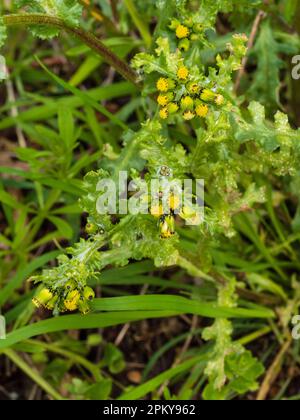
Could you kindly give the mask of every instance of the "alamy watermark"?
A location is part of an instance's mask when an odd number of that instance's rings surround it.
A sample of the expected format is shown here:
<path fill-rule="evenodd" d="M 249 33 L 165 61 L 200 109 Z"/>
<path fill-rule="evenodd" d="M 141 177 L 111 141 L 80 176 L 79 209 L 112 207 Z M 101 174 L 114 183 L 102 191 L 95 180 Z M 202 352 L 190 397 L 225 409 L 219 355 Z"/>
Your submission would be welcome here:
<path fill-rule="evenodd" d="M 184 180 L 165 177 L 160 177 L 146 180 L 142 179 L 134 180 L 130 180 L 127 171 L 120 172 L 117 182 L 111 178 L 101 179 L 98 183 L 96 189 L 98 196 L 96 206 L 98 214 L 102 215 L 106 214 L 113 215 L 125 215 L 129 214 L 134 215 L 142 214 L 165 215 L 186 215 L 185 220 L 187 225 L 198 225 L 203 222 L 204 216 L 204 181 L 200 180 L 184 179 Z"/>
<path fill-rule="evenodd" d="M 297 56 L 292 57 L 292 64 L 294 65 L 292 69 L 292 78 L 295 80 L 299 80 L 300 78 L 300 55 L 295 55 Z"/>
<path fill-rule="evenodd" d="M 293 327 L 292 332 L 292 336 L 294 340 L 300 340 L 300 315 L 295 315 L 292 320 Z"/>

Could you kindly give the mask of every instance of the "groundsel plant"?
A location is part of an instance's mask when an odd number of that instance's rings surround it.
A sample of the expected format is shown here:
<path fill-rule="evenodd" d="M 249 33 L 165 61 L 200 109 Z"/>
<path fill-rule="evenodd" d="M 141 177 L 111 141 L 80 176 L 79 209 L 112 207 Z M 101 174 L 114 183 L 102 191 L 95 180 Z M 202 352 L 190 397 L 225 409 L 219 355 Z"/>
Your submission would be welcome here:
<path fill-rule="evenodd" d="M 152 259 L 156 267 L 180 267 L 190 274 L 212 284 L 218 293 L 217 305 L 229 309 L 238 306 L 235 277 L 227 274 L 223 276 L 213 270 L 210 257 L 210 245 L 223 236 L 230 238 L 235 235 L 232 218 L 237 214 L 249 211 L 266 199 L 262 181 L 269 174 L 280 177 L 294 175 L 299 169 L 299 133 L 290 127 L 287 116 L 277 111 L 273 121 L 266 120 L 264 107 L 256 101 L 242 107 L 244 101 L 235 94 L 233 80 L 234 73 L 239 70 L 247 49 L 247 35 L 235 33 L 228 42 L 226 50 L 215 55 L 209 68 L 203 63 L 203 50 L 215 51 L 213 32 L 218 12 L 227 12 L 239 7 L 251 9 L 260 1 L 206 0 L 199 2 L 179 0 L 159 0 L 155 6 L 157 13 L 164 15 L 154 33 L 153 49 L 137 54 L 130 65 L 122 61 L 89 32 L 84 31 L 81 22 L 81 7 L 74 0 L 30 1 L 16 1 L 16 14 L 1 17 L 0 40 L 4 45 L 8 27 L 15 25 L 26 25 L 35 36 L 46 39 L 56 36 L 63 30 L 77 37 L 100 55 L 124 77 L 141 89 L 148 118 L 137 131 L 124 130 L 122 151 L 119 156 L 107 154 L 100 164 L 99 170 L 87 174 L 84 180 L 85 194 L 80 201 L 82 211 L 88 214 L 87 236 L 59 257 L 55 268 L 47 269 L 30 279 L 40 286 L 32 302 L 38 307 L 43 306 L 52 310 L 54 315 L 69 311 L 79 311 L 84 314 L 90 311 L 95 294 L 89 285 L 108 265 L 124 266 L 135 260 Z M 205 398 L 225 398 L 232 394 L 240 394 L 257 389 L 257 379 L 263 372 L 263 367 L 243 346 L 232 340 L 233 328 L 231 321 L 221 318 L 204 330 L 203 339 L 214 342 L 206 368 L 208 383 L 203 394 Z M 116 186 L 115 192 L 119 195 L 119 175 L 126 172 L 135 192 L 141 192 L 145 183 L 150 190 L 151 181 L 156 180 L 158 184 L 157 203 L 151 204 L 150 195 L 144 194 L 139 202 L 146 211 L 128 213 L 121 210 L 123 203 L 98 211 L 103 192 L 98 188 L 102 180 L 111 180 Z M 192 203 L 196 195 L 195 190 L 190 191 L 191 205 L 183 205 L 175 189 L 166 192 L 165 181 L 187 179 L 205 181 L 205 215 L 200 217 Z M 195 239 L 194 251 L 185 249 L 180 238 L 190 233 Z M 133 191 L 128 190 L 121 196 L 126 203 Z M 168 210 L 164 206 L 162 200 L 168 203 Z"/>

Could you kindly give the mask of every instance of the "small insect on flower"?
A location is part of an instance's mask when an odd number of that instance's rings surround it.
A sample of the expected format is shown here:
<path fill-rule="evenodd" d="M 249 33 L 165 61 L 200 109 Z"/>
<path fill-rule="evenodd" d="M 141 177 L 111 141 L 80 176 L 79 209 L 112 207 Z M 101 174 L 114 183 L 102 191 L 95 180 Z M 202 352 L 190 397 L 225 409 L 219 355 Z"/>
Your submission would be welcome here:
<path fill-rule="evenodd" d="M 209 110 L 208 106 L 203 104 L 198 104 L 200 105 L 197 105 L 195 110 L 197 115 L 198 116 L 204 118 L 207 116 Z"/>
<path fill-rule="evenodd" d="M 159 222 L 160 230 L 160 235 L 162 239 L 167 239 L 171 237 L 175 234 L 175 221 L 173 216 L 167 215 L 168 216 L 165 215 L 160 218 L 160 224 Z"/>
<path fill-rule="evenodd" d="M 180 25 L 177 26 L 176 33 L 177 38 L 181 39 L 186 38 L 189 36 L 189 29 L 185 26 L 180 24 Z"/>
<path fill-rule="evenodd" d="M 170 86 L 169 87 L 169 83 L 168 79 L 164 78 L 160 78 L 157 82 L 157 87 L 158 91 L 162 92 L 166 92 L 168 91 Z"/>
<path fill-rule="evenodd" d="M 187 67 L 183 66 L 179 68 L 177 74 L 178 79 L 182 80 L 186 80 L 188 78 L 189 74 L 189 69 L 188 71 Z"/>
<path fill-rule="evenodd" d="M 52 299 L 54 295 L 53 294 L 49 289 L 45 288 L 44 288 L 32 299 L 32 303 L 37 307 L 46 306 L 47 303 Z"/>
<path fill-rule="evenodd" d="M 168 166 L 164 165 L 160 167 L 158 172 L 160 176 L 166 177 L 170 177 L 172 175 L 172 171 Z"/>
<path fill-rule="evenodd" d="M 161 119 L 165 119 L 164 120 L 168 118 L 169 113 L 168 112 L 168 108 L 164 107 L 164 108 L 160 110 L 159 115 Z"/>

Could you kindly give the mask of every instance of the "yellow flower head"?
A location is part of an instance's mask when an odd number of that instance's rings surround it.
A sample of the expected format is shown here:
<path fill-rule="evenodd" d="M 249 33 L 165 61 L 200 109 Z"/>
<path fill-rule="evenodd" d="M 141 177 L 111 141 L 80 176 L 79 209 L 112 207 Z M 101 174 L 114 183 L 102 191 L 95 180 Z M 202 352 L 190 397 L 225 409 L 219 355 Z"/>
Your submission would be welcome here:
<path fill-rule="evenodd" d="M 201 94 L 200 96 L 203 101 L 212 101 L 214 100 L 216 96 L 214 92 L 209 89 L 204 89 Z"/>
<path fill-rule="evenodd" d="M 169 114 L 168 111 L 169 110 L 165 107 L 161 109 L 159 113 L 159 115 L 161 119 L 167 119 Z"/>
<path fill-rule="evenodd" d="M 160 94 L 157 99 L 158 104 L 161 106 L 166 106 L 168 103 L 169 102 L 168 97 L 167 95 Z"/>
<path fill-rule="evenodd" d="M 215 99 L 215 103 L 220 106 L 224 104 L 224 96 L 220 94 L 218 94 Z"/>
<path fill-rule="evenodd" d="M 180 26 L 179 24 L 176 30 L 176 34 L 177 38 L 181 39 L 186 38 L 189 36 L 189 29 L 185 26 L 180 24 Z"/>
<path fill-rule="evenodd" d="M 150 211 L 152 216 L 156 217 L 160 217 L 164 214 L 163 207 L 161 204 L 160 205 L 156 205 L 151 207 Z"/>
<path fill-rule="evenodd" d="M 189 74 L 189 70 L 184 66 L 183 66 L 179 68 L 177 73 L 177 77 L 181 80 L 186 80 L 188 78 Z"/>
<path fill-rule="evenodd" d="M 169 89 L 169 83 L 167 79 L 165 78 L 160 78 L 157 82 L 157 87 L 158 91 L 163 92 L 167 92 Z"/>
<path fill-rule="evenodd" d="M 190 96 L 186 96 L 181 99 L 181 105 L 182 109 L 192 109 L 194 105 L 194 101 L 193 100 Z"/>
<path fill-rule="evenodd" d="M 78 307 L 78 303 L 80 298 L 80 294 L 78 290 L 74 290 L 70 292 L 69 292 L 65 301 L 64 300 L 64 304 L 67 310 L 72 311 L 76 310 Z"/>
<path fill-rule="evenodd" d="M 51 300 L 47 302 L 45 306 L 46 306 L 47 309 L 52 310 L 54 309 L 55 305 L 58 300 L 58 296 L 54 296 Z"/>
<path fill-rule="evenodd" d="M 190 121 L 191 120 L 195 117 L 195 113 L 191 111 L 185 111 L 183 115 L 183 117 L 186 121 Z"/>
<path fill-rule="evenodd" d="M 193 82 L 191 82 L 188 86 L 188 91 L 192 94 L 198 94 L 200 91 L 200 87 L 197 83 Z"/>
<path fill-rule="evenodd" d="M 203 118 L 207 116 L 209 110 L 207 105 L 201 104 L 203 105 L 198 105 L 196 108 L 196 113 L 199 117 L 203 117 Z"/>
<path fill-rule="evenodd" d="M 172 102 L 173 103 L 169 103 L 167 108 L 169 113 L 172 114 L 176 113 L 178 111 L 179 107 L 176 103 Z"/>
<path fill-rule="evenodd" d="M 179 196 L 173 193 L 172 193 L 169 198 L 169 203 L 170 209 L 174 211 L 178 209 L 179 208 L 181 204 L 181 200 Z"/>

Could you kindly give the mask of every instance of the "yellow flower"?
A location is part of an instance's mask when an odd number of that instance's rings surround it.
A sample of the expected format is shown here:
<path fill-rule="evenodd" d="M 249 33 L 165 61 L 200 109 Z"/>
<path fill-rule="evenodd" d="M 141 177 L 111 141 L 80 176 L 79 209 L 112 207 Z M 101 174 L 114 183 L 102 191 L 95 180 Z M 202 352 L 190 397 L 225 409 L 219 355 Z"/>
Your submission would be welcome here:
<path fill-rule="evenodd" d="M 168 112 L 171 114 L 173 114 L 177 112 L 179 108 L 179 107 L 176 103 L 172 102 L 173 103 L 169 103 L 167 109 L 168 107 Z"/>
<path fill-rule="evenodd" d="M 168 117 L 168 109 L 165 107 L 161 109 L 159 113 L 160 118 L 163 119 L 167 119 Z"/>
<path fill-rule="evenodd" d="M 89 301 L 93 300 L 95 296 L 95 293 L 93 289 L 87 286 L 84 289 L 83 294 L 84 298 Z"/>
<path fill-rule="evenodd" d="M 157 82 L 157 89 L 162 92 L 167 92 L 169 88 L 169 83 L 167 79 L 165 78 L 160 78 Z"/>
<path fill-rule="evenodd" d="M 195 117 L 195 113 L 191 111 L 186 111 L 185 113 L 184 111 L 183 118 L 188 121 L 193 119 Z"/>
<path fill-rule="evenodd" d="M 181 204 L 181 200 L 179 196 L 173 193 L 172 193 L 169 198 L 169 203 L 170 209 L 174 211 L 178 209 L 179 208 Z"/>
<path fill-rule="evenodd" d="M 163 211 L 163 206 L 161 205 L 154 205 L 156 206 L 152 206 L 150 210 L 152 216 L 156 217 L 160 217 L 162 216 L 164 212 Z"/>
<path fill-rule="evenodd" d="M 212 101 L 214 100 L 216 95 L 215 94 L 214 92 L 209 89 L 204 89 L 201 94 L 200 96 L 203 101 Z"/>
<path fill-rule="evenodd" d="M 166 106 L 168 103 L 168 99 L 167 95 L 162 95 L 162 94 L 158 96 L 157 101 L 160 106 Z"/>
<path fill-rule="evenodd" d="M 179 68 L 177 73 L 177 77 L 181 80 L 185 80 L 187 79 L 189 74 L 189 70 L 184 66 L 183 66 Z"/>
<path fill-rule="evenodd" d="M 186 110 L 187 109 L 192 109 L 194 105 L 194 101 L 193 100 L 190 96 L 186 96 L 181 99 L 181 108 Z"/>
<path fill-rule="evenodd" d="M 185 26 L 180 24 L 180 26 L 179 24 L 176 30 L 176 34 L 177 38 L 181 39 L 186 38 L 189 36 L 189 29 Z"/>
<path fill-rule="evenodd" d="M 76 310 L 78 307 L 78 303 L 80 298 L 80 294 L 78 290 L 74 290 L 69 293 L 68 294 L 66 299 L 64 302 L 64 304 L 67 310 L 72 311 Z"/>
<path fill-rule="evenodd" d="M 188 91 L 192 94 L 198 94 L 200 90 L 200 86 L 196 83 L 195 82 L 191 82 L 188 86 Z"/>
<path fill-rule="evenodd" d="M 37 307 L 43 306 L 47 304 L 53 297 L 53 293 L 49 290 L 50 289 L 44 288 L 32 299 L 32 303 Z"/>
<path fill-rule="evenodd" d="M 207 105 L 201 104 L 203 105 L 198 105 L 196 108 L 196 114 L 200 117 L 206 117 L 208 113 L 209 110 Z"/>
<path fill-rule="evenodd" d="M 220 94 L 218 94 L 215 99 L 215 103 L 220 106 L 224 104 L 224 96 Z"/>

